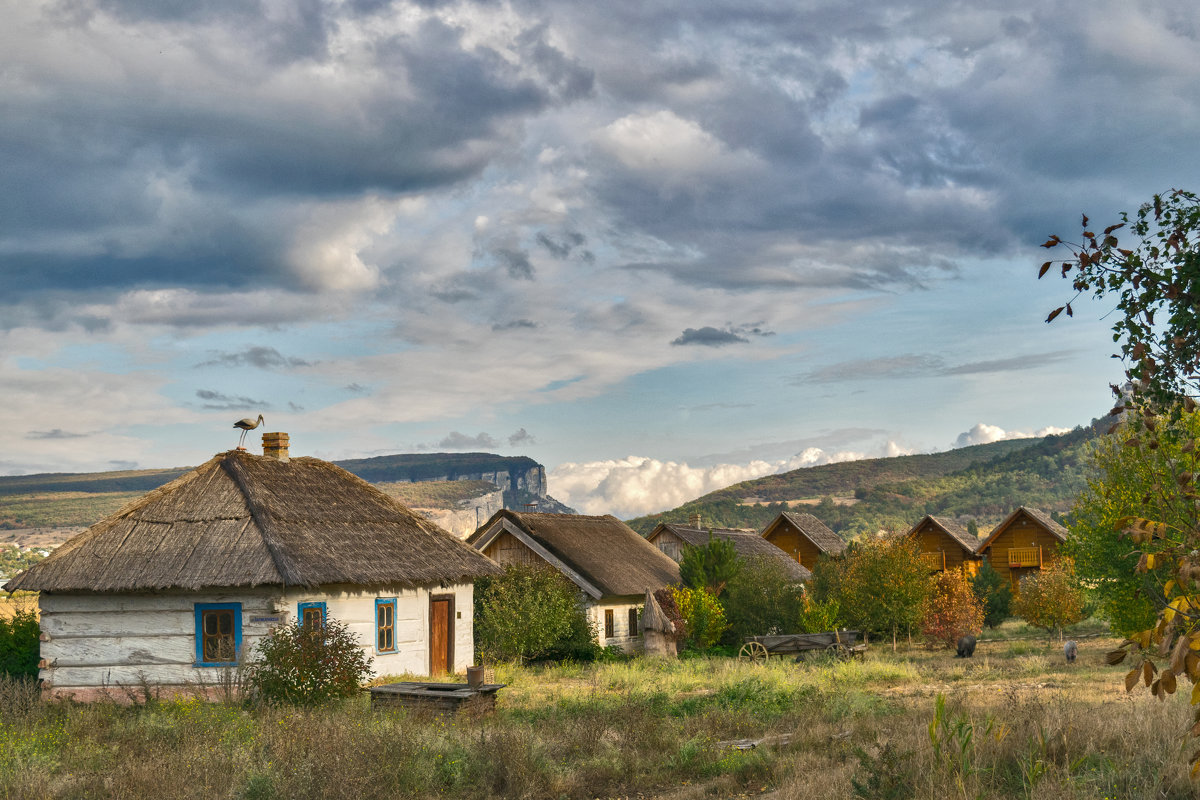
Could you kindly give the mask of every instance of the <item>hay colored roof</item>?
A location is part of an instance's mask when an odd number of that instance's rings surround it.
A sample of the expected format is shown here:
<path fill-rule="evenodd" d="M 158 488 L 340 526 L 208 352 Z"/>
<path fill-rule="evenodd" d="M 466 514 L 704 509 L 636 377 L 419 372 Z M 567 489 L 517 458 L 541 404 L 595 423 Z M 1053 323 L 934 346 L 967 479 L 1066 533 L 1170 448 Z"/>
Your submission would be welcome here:
<path fill-rule="evenodd" d="M 1020 516 L 1024 515 L 1060 541 L 1065 541 L 1069 532 L 1065 527 L 1051 519 L 1047 513 L 1038 509 L 1021 506 L 1009 514 L 1002 522 L 998 524 L 980 544 L 976 551 L 982 553 L 998 535 Z"/>
<path fill-rule="evenodd" d="M 416 586 L 464 582 L 501 571 L 495 563 L 353 474 L 322 460 L 301 456 L 286 461 L 230 450 L 139 499 L 65 543 L 44 560 L 7 583 L 4 589 L 44 591 L 135 591 L 283 585 L 313 587 L 326 584 Z"/>
<path fill-rule="evenodd" d="M 739 557 L 746 560 L 754 558 L 765 558 L 775 560 L 785 566 L 791 576 L 798 581 L 807 581 L 812 579 L 812 572 L 775 545 L 764 539 L 755 530 L 718 528 L 706 529 L 687 526 L 675 523 L 660 523 L 646 540 L 653 542 L 660 531 L 669 531 L 692 547 L 701 547 L 708 543 L 710 530 L 714 537 L 732 542 Z"/>
<path fill-rule="evenodd" d="M 611 515 L 593 516 L 500 510 L 466 540 L 469 544 L 483 551 L 504 529 L 542 548 L 598 591 L 599 595 L 580 585 L 594 597 L 641 595 L 647 590 L 656 590 L 680 581 L 678 565 L 639 534 Z"/>
<path fill-rule="evenodd" d="M 775 527 L 785 521 L 789 523 L 812 542 L 822 552 L 834 556 L 842 554 L 847 547 L 846 542 L 835 533 L 816 517 L 808 513 L 783 512 L 761 532 L 764 537 Z"/>
<path fill-rule="evenodd" d="M 907 535 L 911 536 L 928 520 L 945 534 L 955 540 L 963 550 L 972 555 L 976 554 L 981 544 L 979 537 L 972 535 L 966 528 L 955 521 L 947 518 L 931 515 L 926 515 L 911 528 Z"/>

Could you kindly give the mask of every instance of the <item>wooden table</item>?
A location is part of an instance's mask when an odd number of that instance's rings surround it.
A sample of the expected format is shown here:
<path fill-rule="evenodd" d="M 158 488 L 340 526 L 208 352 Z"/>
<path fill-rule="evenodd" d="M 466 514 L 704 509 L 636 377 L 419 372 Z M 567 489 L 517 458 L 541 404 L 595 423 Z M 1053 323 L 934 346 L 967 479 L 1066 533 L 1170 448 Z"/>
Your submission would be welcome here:
<path fill-rule="evenodd" d="M 372 708 L 376 710 L 401 707 L 413 710 L 431 711 L 439 713 L 454 713 L 467 710 L 474 714 L 489 713 L 495 709 L 496 693 L 507 684 L 485 684 L 475 687 L 462 683 L 398 682 L 369 688 Z"/>

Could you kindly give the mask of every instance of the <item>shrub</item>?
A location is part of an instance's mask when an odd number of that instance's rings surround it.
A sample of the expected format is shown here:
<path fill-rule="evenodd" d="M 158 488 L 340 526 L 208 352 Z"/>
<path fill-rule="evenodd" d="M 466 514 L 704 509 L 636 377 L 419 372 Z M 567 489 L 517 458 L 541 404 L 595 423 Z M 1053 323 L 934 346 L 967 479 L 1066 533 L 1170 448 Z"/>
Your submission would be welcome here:
<path fill-rule="evenodd" d="M 11 677 L 36 679 L 38 673 L 40 628 L 36 610 L 31 607 L 24 608 L 18 607 L 9 619 L 0 619 L 0 674 Z"/>
<path fill-rule="evenodd" d="M 906 537 L 868 539 L 852 543 L 842 558 L 818 561 L 814 582 L 817 598 L 824 602 L 834 601 L 839 609 L 842 623 L 865 632 L 891 634 L 894 647 L 898 631 L 910 631 L 921 622 L 931 586 L 928 570 L 921 560 L 917 544 Z"/>
<path fill-rule="evenodd" d="M 721 602 L 729 626 L 724 640 L 740 642 L 748 636 L 793 633 L 799 632 L 799 619 L 805 598 L 804 587 L 791 576 L 786 566 L 777 559 L 756 558 L 746 561 L 738 574 L 728 582 Z"/>
<path fill-rule="evenodd" d="M 683 585 L 693 589 L 706 589 L 716 597 L 720 597 L 729 582 L 735 579 L 741 571 L 743 564 L 737 553 L 733 543 L 727 540 L 714 537 L 710 530 L 708 543 L 698 547 L 685 547 L 680 566 L 681 581 Z"/>
<path fill-rule="evenodd" d="M 313 705 L 332 699 L 353 696 L 371 675 L 370 658 L 363 652 L 357 638 L 345 623 L 328 618 L 322 627 L 303 626 L 299 621 L 273 629 L 258 643 L 255 660 L 247 666 L 246 685 L 253 698 L 269 703 L 283 703 L 299 705 Z"/>
<path fill-rule="evenodd" d="M 985 558 L 978 572 L 971 580 L 972 589 L 982 605 L 984 617 L 983 624 L 990 628 L 995 628 L 1011 615 L 1012 592 L 1008 581 L 993 568 Z"/>
<path fill-rule="evenodd" d="M 960 637 L 968 634 L 977 635 L 981 630 L 985 619 L 982 605 L 974 593 L 963 571 L 959 569 L 950 569 L 942 572 L 935 577 L 921 631 L 928 640 L 952 648 Z"/>
<path fill-rule="evenodd" d="M 692 589 L 682 587 L 673 589 L 673 597 L 686 626 L 687 645 L 698 650 L 707 650 L 716 644 L 727 627 L 724 611 L 720 603 L 713 594 L 704 589 Z"/>
<path fill-rule="evenodd" d="M 554 657 L 594 658 L 594 633 L 588 623 L 579 590 L 559 572 L 547 566 L 508 565 L 503 576 L 483 578 L 476 582 L 474 598 L 474 631 L 476 646 L 482 658 L 490 661 L 507 660 L 523 660 Z"/>
<path fill-rule="evenodd" d="M 1061 636 L 1063 627 L 1081 621 L 1084 602 L 1083 592 L 1076 579 L 1071 560 L 1062 558 L 1050 563 L 1038 573 L 1028 576 L 1021 580 L 1018 593 L 1013 603 L 1013 612 L 1032 626 L 1050 631 L 1057 630 Z"/>

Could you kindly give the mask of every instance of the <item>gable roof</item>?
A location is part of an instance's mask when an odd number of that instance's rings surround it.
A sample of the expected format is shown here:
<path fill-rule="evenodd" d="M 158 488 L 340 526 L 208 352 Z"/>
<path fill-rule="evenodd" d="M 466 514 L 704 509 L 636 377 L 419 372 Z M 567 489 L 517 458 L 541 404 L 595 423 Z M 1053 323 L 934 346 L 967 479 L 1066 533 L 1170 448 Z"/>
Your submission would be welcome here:
<path fill-rule="evenodd" d="M 785 520 L 794 527 L 821 551 L 830 555 L 840 555 L 846 548 L 846 543 L 821 521 L 810 513 L 783 512 L 763 530 L 762 534 L 764 538 L 770 530 Z"/>
<path fill-rule="evenodd" d="M 809 581 L 812 577 L 811 571 L 795 560 L 782 550 L 764 539 L 755 530 L 718 528 L 708 529 L 696 528 L 674 523 L 660 523 L 646 540 L 652 542 L 661 531 L 669 531 L 692 547 L 701 547 L 708 543 L 710 531 L 714 537 L 732 542 L 739 557 L 744 559 L 765 558 L 778 560 L 785 565 L 790 575 L 797 581 Z"/>
<path fill-rule="evenodd" d="M 1060 541 L 1066 541 L 1068 531 L 1065 527 L 1055 521 L 1046 513 L 1038 509 L 1020 506 L 1008 515 L 1002 522 L 998 524 L 980 544 L 976 552 L 981 552 L 989 546 L 992 541 L 1020 515 L 1024 514 L 1049 533 Z"/>
<path fill-rule="evenodd" d="M 955 521 L 947 518 L 930 515 L 926 515 L 911 528 L 907 535 L 912 536 L 927 520 L 931 522 L 944 533 L 955 541 L 967 552 L 974 555 L 980 546 L 982 540 L 968 532 L 966 528 Z"/>
<path fill-rule="evenodd" d="M 137 500 L 67 542 L 46 558 L 6 584 L 5 590 L 66 591 L 130 591 L 271 585 L 314 586 L 331 584 L 419 586 L 442 583 L 459 583 L 502 571 L 495 563 L 358 477 L 330 463 L 303 456 L 284 461 L 234 450 L 222 453 L 197 468 Z"/>
<path fill-rule="evenodd" d="M 648 589 L 655 590 L 680 581 L 677 563 L 612 515 L 594 516 L 500 510 L 467 539 L 467 543 L 481 551 L 506 529 L 536 551 L 541 549 L 566 568 L 565 574 L 596 599 L 605 596 L 641 595 Z"/>

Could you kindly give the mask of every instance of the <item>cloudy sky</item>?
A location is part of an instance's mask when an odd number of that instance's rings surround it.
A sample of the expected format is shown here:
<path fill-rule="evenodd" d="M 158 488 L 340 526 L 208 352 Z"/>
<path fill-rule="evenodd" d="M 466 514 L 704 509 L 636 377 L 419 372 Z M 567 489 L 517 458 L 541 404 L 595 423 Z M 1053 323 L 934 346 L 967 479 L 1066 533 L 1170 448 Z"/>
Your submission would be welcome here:
<path fill-rule="evenodd" d="M 336 458 L 411 451 L 480 450 L 533 456 L 551 469 L 551 492 L 582 510 L 626 515 L 664 508 L 726 483 L 788 467 L 854 457 L 935 450 L 1083 424 L 1109 408 L 1108 382 L 1119 376 L 1102 304 L 1077 303 L 1075 319 L 1044 325 L 1046 311 L 1068 298 L 1064 284 L 1034 280 L 1047 234 L 1077 234 L 1080 211 L 1105 221 L 1172 186 L 1195 189 L 1200 155 L 1200 19 L 1193 2 L 798 2 L 466 2 L 359 0 L 0 0 L 0 474 L 195 464 L 237 443 L 232 421 L 263 412 L 269 429 L 291 432 L 294 452 Z"/>

